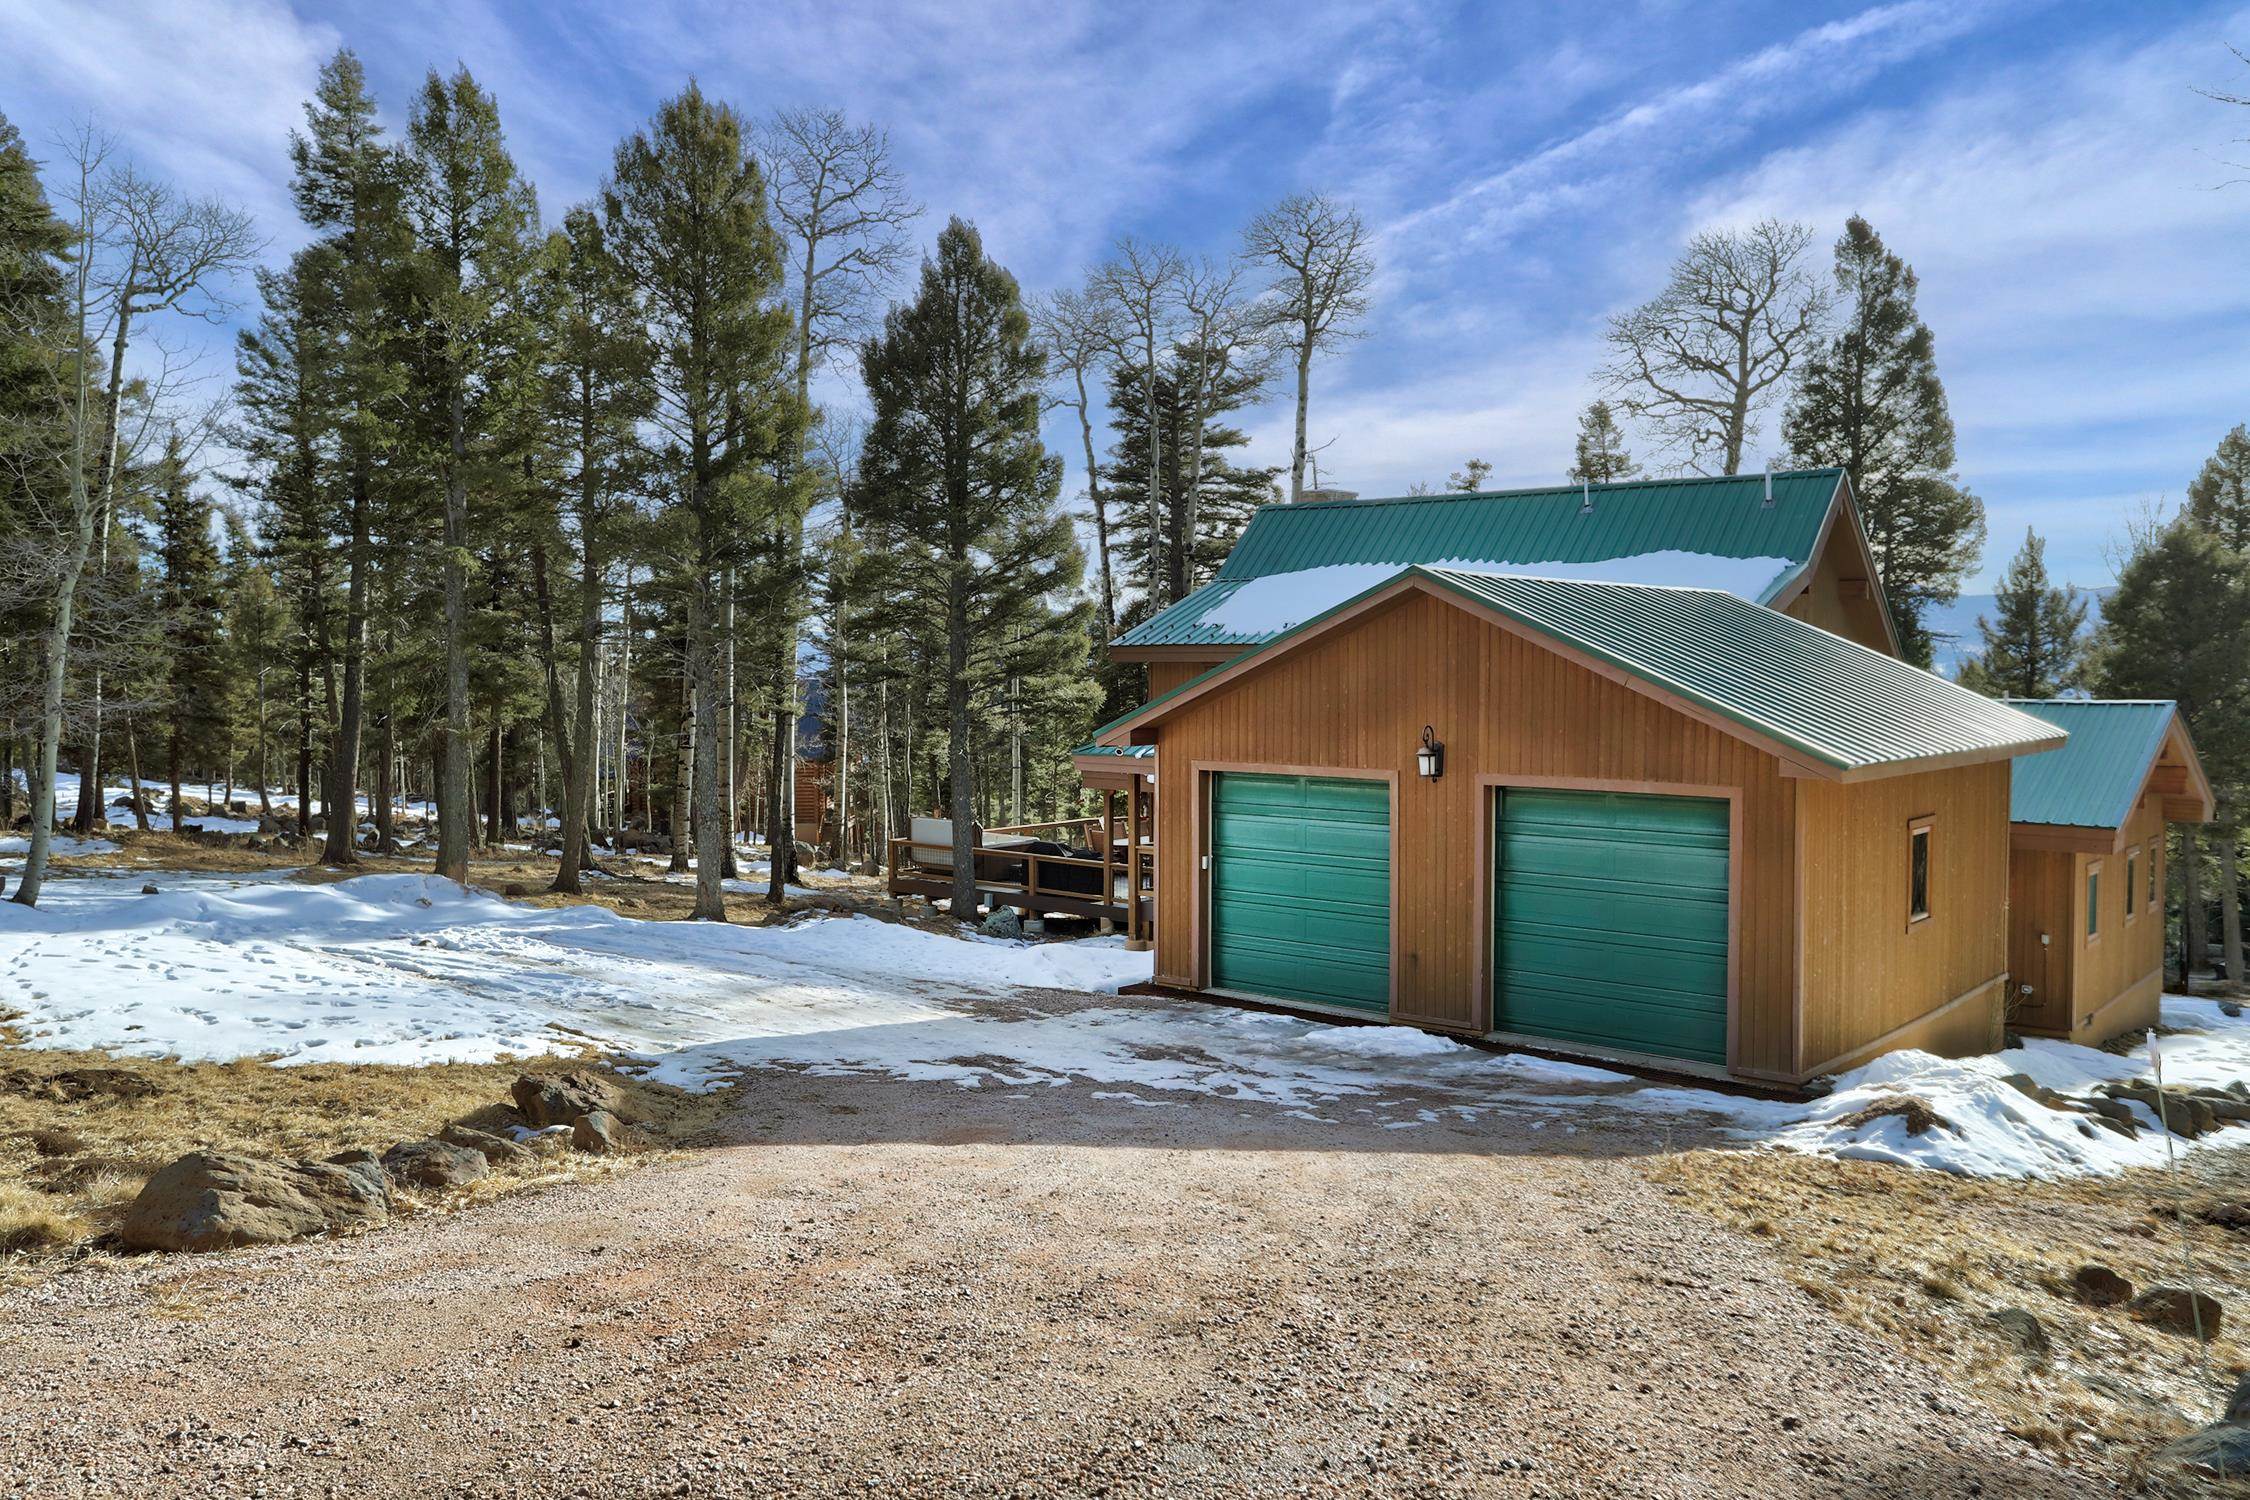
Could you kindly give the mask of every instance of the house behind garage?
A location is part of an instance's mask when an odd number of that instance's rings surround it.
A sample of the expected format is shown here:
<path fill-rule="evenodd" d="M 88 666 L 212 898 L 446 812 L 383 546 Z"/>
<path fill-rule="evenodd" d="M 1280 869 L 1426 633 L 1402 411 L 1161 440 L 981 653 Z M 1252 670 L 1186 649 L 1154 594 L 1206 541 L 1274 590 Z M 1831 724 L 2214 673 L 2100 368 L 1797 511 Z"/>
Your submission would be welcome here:
<path fill-rule="evenodd" d="M 2206 822 L 2213 814 L 2213 794 L 2178 708 L 2170 701 L 2012 700 L 2016 707 L 2069 732 L 2064 749 L 2017 762 L 2011 779 L 2012 871 L 2009 936 L 2015 1024 L 2023 1030 L 2091 1044 L 2156 1024 L 2162 989 L 2165 936 L 2166 829 L 2169 822 Z"/>
<path fill-rule="evenodd" d="M 1997 1043 L 2007 1000 L 2011 761 L 2064 743 L 2058 727 L 1896 660 L 1894 636 L 1842 475 L 1834 471 L 1261 509 L 1215 582 L 1119 639 L 1120 656 L 1151 661 L 1152 701 L 1103 729 L 1093 750 L 1134 749 L 1154 782 L 1157 834 L 1156 975 L 1161 984 L 1792 1084 L 1903 1045 L 1966 1053 Z"/>

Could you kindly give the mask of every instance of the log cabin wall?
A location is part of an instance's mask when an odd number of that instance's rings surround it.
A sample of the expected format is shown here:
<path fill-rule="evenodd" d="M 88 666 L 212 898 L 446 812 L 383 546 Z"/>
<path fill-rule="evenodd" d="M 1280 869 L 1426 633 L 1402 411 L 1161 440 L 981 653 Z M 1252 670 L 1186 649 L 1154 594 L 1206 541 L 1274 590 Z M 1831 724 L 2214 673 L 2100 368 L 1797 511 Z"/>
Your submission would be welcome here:
<path fill-rule="evenodd" d="M 1796 783 L 1803 926 L 1803 1044 L 1797 1071 L 1809 1075 L 1850 1066 L 1899 1045 L 1961 1055 L 1998 1045 L 2004 1014 L 2010 879 L 2010 763 L 1997 761 L 1847 784 L 1803 780 Z M 1910 830 L 1922 819 L 1931 819 L 1930 916 L 1909 921 Z"/>
<path fill-rule="evenodd" d="M 1159 861 L 1156 975 L 1161 983 L 1204 987 L 1198 823 L 1208 799 L 1197 791 L 1205 767 L 1372 771 L 1395 776 L 1395 1017 L 1473 1033 L 1488 1029 L 1489 882 L 1483 876 L 1492 793 L 1480 778 L 1507 777 L 1643 791 L 1727 789 L 1737 800 L 1733 1068 L 1752 1075 L 1794 1076 L 1796 791 L 1772 755 L 1449 603 L 1415 592 L 1341 631 L 1319 638 L 1185 708 L 1157 728 Z M 1445 773 L 1435 783 L 1418 778 L 1413 754 L 1425 723 L 1445 745 Z M 1997 767 L 2004 808 L 2006 766 Z"/>

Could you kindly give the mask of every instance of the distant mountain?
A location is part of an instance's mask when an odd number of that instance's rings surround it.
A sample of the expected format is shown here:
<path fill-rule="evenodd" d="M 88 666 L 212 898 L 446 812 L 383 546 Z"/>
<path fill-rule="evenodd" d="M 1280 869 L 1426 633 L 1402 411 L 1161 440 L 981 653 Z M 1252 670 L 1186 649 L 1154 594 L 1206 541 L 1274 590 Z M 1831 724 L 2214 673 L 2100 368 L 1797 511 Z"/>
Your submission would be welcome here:
<path fill-rule="evenodd" d="M 1982 638 L 1976 626 L 1980 615 L 1990 619 L 1997 611 L 1996 595 L 1988 594 L 1961 595 L 1952 605 L 1932 608 L 1927 621 L 1936 639 L 1934 655 L 1936 671 L 1948 677 L 1956 675 L 1962 657 L 1980 650 Z M 2102 587 L 2077 590 L 2089 603 L 2086 625 L 2089 631 L 2099 623 L 2104 603 L 2113 588 Z"/>

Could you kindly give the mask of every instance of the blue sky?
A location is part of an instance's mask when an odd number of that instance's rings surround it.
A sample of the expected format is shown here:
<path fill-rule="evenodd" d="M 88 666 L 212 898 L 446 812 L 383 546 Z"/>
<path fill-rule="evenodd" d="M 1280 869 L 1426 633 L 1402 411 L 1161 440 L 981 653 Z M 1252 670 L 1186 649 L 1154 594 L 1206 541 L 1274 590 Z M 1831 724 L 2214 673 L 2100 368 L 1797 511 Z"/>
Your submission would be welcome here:
<path fill-rule="evenodd" d="M 1646 297 L 1694 230 L 1777 214 L 1815 222 L 1825 241 L 1860 211 L 1916 266 L 1961 436 L 1960 470 L 1992 512 L 1985 576 L 1999 569 L 2029 523 L 2047 534 L 2056 571 L 2082 584 L 2107 580 L 2106 548 L 2129 506 L 2178 493 L 2227 427 L 2250 418 L 2250 186 L 2221 187 L 2250 156 L 2250 114 L 2199 97 L 2194 86 L 2250 89 L 2228 43 L 2250 50 L 2250 6 L 1917 0 L 1885 4 L 1340 5 L 848 4 L 541 3 L 537 0 L 416 0 L 291 6 L 271 0 L 0 0 L 0 106 L 39 147 L 86 115 L 117 133 L 144 165 L 255 207 L 281 256 L 301 238 L 287 205 L 285 144 L 321 60 L 343 43 L 360 51 L 391 120 L 425 68 L 464 62 L 498 95 L 511 141 L 551 216 L 594 191 L 615 141 L 690 75 L 749 112 L 819 102 L 886 126 L 926 216 L 922 241 L 954 212 L 977 221 L 991 251 L 1033 291 L 1072 282 L 1122 232 L 1223 253 L 1255 209 L 1292 190 L 1323 190 L 1355 200 L 1378 233 L 1379 279 L 1367 337 L 1316 371 L 1312 427 L 1327 480 L 1369 494 L 1396 493 L 1482 455 L 1500 483 L 1548 483 L 1563 473 L 1606 316 Z M 1257 462 L 1287 462 L 1287 412 L 1279 399 L 1248 421 Z"/>

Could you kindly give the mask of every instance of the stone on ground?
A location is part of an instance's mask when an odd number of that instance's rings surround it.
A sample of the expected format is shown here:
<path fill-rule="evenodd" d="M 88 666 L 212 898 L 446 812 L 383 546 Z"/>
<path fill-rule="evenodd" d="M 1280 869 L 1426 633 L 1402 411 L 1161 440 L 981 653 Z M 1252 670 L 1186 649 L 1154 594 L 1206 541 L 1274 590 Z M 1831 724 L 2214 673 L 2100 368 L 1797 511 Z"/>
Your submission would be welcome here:
<path fill-rule="evenodd" d="M 2158 1286 L 2150 1289 L 2131 1299 L 2127 1309 L 2135 1319 L 2163 1331 L 2192 1336 L 2198 1335 L 2206 1341 L 2216 1338 L 2220 1330 L 2223 1312 L 2220 1302 L 2207 1294 L 2183 1288 Z"/>
<path fill-rule="evenodd" d="M 424 1139 L 398 1143 L 381 1157 L 383 1170 L 399 1185 L 426 1189 L 442 1189 L 465 1185 L 489 1176 L 488 1161 L 480 1151 L 434 1139 Z"/>
<path fill-rule="evenodd" d="M 518 1112 L 532 1126 L 572 1125 L 579 1116 L 598 1110 L 614 1110 L 613 1090 L 598 1076 L 580 1070 L 557 1074 L 521 1075 L 511 1087 L 511 1096 Z"/>
<path fill-rule="evenodd" d="M 322 1232 L 379 1226 L 388 1219 L 388 1195 L 364 1173 L 332 1163 L 289 1163 L 224 1152 L 194 1152 L 171 1163 L 153 1175 L 126 1211 L 119 1236 L 131 1249 L 204 1251 L 287 1241 Z"/>
<path fill-rule="evenodd" d="M 623 1125 L 610 1111 L 597 1109 L 579 1116 L 573 1123 L 571 1142 L 574 1149 L 591 1154 L 604 1155 L 616 1153 L 624 1148 Z"/>

